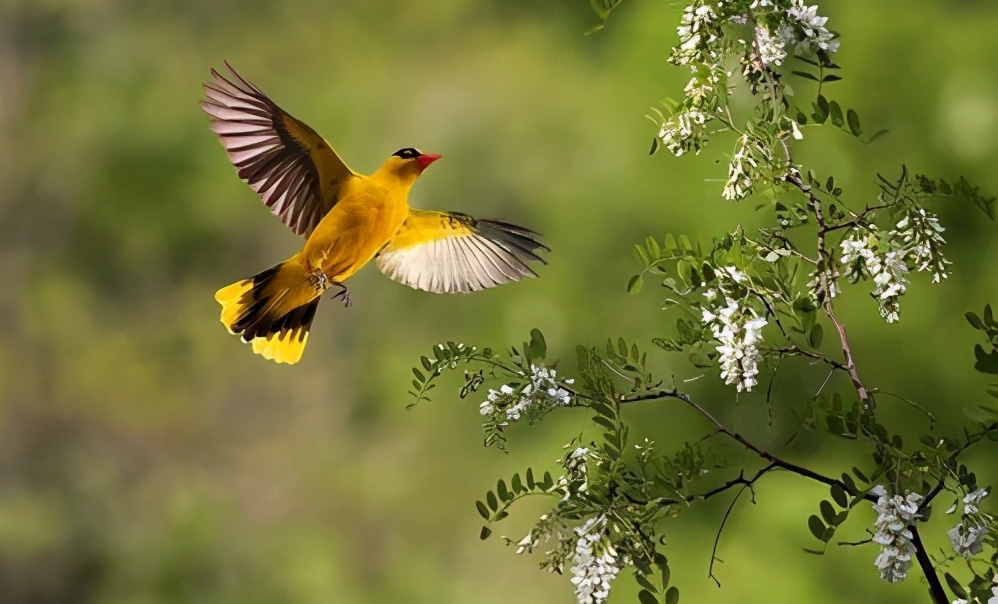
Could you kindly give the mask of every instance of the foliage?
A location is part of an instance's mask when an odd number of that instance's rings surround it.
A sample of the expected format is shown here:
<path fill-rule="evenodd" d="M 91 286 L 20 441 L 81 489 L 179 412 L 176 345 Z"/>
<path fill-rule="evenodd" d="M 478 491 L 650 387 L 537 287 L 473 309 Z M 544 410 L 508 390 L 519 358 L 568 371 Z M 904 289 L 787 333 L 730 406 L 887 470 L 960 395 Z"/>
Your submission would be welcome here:
<path fill-rule="evenodd" d="M 944 570 L 944 578 L 953 597 L 984 602 L 998 578 L 998 520 L 978 505 L 991 491 L 962 460 L 964 452 L 980 443 L 998 442 L 998 409 L 985 401 L 964 406 L 967 424 L 958 431 L 938 431 L 935 416 L 914 400 L 898 397 L 929 420 L 929 429 L 912 444 L 878 408 L 889 395 L 864 381 L 835 302 L 865 288 L 887 325 L 901 320 L 901 301 L 917 272 L 928 273 L 933 284 L 947 280 L 951 269 L 940 219 L 930 208 L 945 198 L 968 202 L 994 221 L 994 201 L 961 178 L 954 182 L 913 174 L 902 164 L 894 175 L 876 175 L 879 195 L 869 202 L 848 194 L 835 180 L 797 162 L 793 152 L 817 128 L 838 129 L 861 144 L 873 144 L 885 131 L 866 136 L 857 111 L 844 108 L 828 91 L 843 76 L 832 58 L 840 43 L 816 8 L 795 0 L 696 1 L 684 10 L 670 61 L 692 73 L 681 101 L 667 101 L 654 118 L 659 127 L 651 153 L 664 149 L 676 157 L 700 154 L 713 140 L 734 140 L 722 197 L 735 202 L 754 197 L 767 225 L 752 231 L 739 226 L 706 244 L 681 233 L 649 238 L 635 250 L 643 268 L 626 285 L 635 295 L 651 280 L 665 289 L 664 310 L 675 317 L 675 334 L 650 339 L 665 352 L 682 353 L 693 367 L 718 375 L 740 397 L 756 396 L 763 371 L 768 373 L 765 403 L 771 419 L 774 407 L 795 409 L 801 419 L 794 440 L 816 441 L 824 430 L 867 461 L 831 477 L 758 446 L 678 388 L 637 344 L 618 339 L 603 346 L 579 346 L 575 378 L 566 379 L 545 363 L 546 343 L 537 329 L 522 346 L 504 355 L 453 344 L 439 346 L 414 369 L 413 396 L 421 402 L 443 371 L 466 365 L 460 397 L 467 397 L 489 383 L 499 384 L 480 406 L 486 444 L 506 448 L 505 428 L 524 417 L 533 423 L 554 412 L 585 408 L 589 424 L 563 447 L 560 476 L 537 479 L 532 467 L 499 482 L 476 507 L 490 525 L 506 518 L 512 505 L 528 495 L 555 502 L 523 539 L 503 538 L 520 553 L 543 552 L 542 567 L 560 574 L 569 568 L 579 604 L 605 602 L 614 579 L 624 567 L 633 567 L 642 603 L 679 601 L 679 592 L 668 566 L 667 529 L 689 506 L 736 489 L 715 540 L 711 576 L 722 529 L 741 495 L 772 470 L 783 470 L 828 486 L 829 495 L 805 521 L 818 545 L 804 550 L 820 556 L 857 507 L 869 502 L 878 516 L 867 540 L 839 545 L 876 545 L 881 549 L 875 563 L 886 582 L 902 582 L 914 561 L 926 579 L 932 602 L 950 602 L 938 573 L 957 559 L 965 559 L 971 575 L 966 587 Z M 676 399 L 712 425 L 707 435 L 692 435 L 674 452 L 652 440 L 633 441 L 625 407 L 643 401 Z M 961 519 L 949 533 L 952 552 L 934 556 L 926 550 L 919 532 L 941 494 L 963 504 Z M 774 381 L 804 363 L 821 365 L 827 370 L 805 405 L 772 397 Z M 998 375 L 998 326 L 988 305 L 982 316 L 966 313 L 972 327 L 984 333 L 991 351 L 975 346 L 976 371 Z M 726 435 L 764 463 L 759 469 L 727 459 L 709 446 L 711 435 Z M 704 482 L 716 468 L 738 475 L 719 485 Z M 603 22 L 617 3 L 594 5 Z"/>

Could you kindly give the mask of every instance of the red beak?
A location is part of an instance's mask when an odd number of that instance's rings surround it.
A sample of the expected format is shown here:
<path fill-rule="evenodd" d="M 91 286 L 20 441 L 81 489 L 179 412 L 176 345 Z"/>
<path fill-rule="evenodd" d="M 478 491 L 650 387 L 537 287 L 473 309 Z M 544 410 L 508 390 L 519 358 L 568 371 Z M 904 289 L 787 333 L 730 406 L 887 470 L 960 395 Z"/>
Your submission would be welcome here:
<path fill-rule="evenodd" d="M 422 169 L 424 169 L 432 163 L 442 157 L 438 154 L 423 154 L 416 157 L 416 161 L 418 162 Z"/>

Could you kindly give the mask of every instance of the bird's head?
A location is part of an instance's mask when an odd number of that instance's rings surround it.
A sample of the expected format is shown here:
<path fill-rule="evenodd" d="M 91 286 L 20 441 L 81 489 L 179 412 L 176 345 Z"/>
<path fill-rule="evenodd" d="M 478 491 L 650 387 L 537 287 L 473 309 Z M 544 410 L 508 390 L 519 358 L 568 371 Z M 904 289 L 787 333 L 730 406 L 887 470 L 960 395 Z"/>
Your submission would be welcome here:
<path fill-rule="evenodd" d="M 384 163 L 379 171 L 386 172 L 395 176 L 404 181 L 413 182 L 426 167 L 441 157 L 439 154 L 426 154 L 414 148 L 404 148 L 391 155 Z"/>

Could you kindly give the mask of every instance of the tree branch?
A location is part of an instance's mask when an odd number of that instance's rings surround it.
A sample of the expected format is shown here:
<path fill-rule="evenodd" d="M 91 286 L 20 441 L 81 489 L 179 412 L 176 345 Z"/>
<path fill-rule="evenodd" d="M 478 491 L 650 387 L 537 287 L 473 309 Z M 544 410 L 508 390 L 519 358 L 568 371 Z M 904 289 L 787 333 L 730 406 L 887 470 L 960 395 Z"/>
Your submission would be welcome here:
<path fill-rule="evenodd" d="M 823 288 L 825 292 L 830 291 L 828 271 L 831 267 L 831 256 L 828 251 L 825 237 L 829 229 L 822 208 L 820 199 L 813 193 L 810 185 L 803 182 L 798 171 L 794 168 L 784 177 L 785 181 L 799 189 L 808 200 L 818 226 L 817 238 L 819 262 L 819 277 L 823 282 Z M 845 362 L 845 368 L 850 377 L 865 412 L 872 413 L 875 408 L 875 402 L 859 377 L 844 326 L 836 317 L 829 296 L 822 303 L 822 307 L 829 319 L 835 327 L 838 335 Z"/>
<path fill-rule="evenodd" d="M 926 551 L 921 539 L 916 525 L 913 523 L 908 527 L 912 535 L 912 542 L 916 549 L 916 558 L 929 584 L 929 592 L 934 604 L 949 604 L 949 600 L 935 571 L 934 566 Z"/>
<path fill-rule="evenodd" d="M 829 486 L 836 485 L 842 488 L 847 492 L 852 492 L 844 482 L 823 475 L 807 468 L 779 458 L 752 443 L 736 431 L 731 430 L 715 418 L 704 408 L 696 402 L 688 395 L 673 388 L 673 390 L 656 390 L 628 396 L 620 396 L 618 400 L 621 404 L 666 398 L 672 398 L 680 400 L 695 410 L 712 424 L 717 432 L 727 435 L 763 459 L 769 462 L 771 466 L 794 473 Z M 876 497 L 867 493 L 864 498 L 871 501 L 877 501 Z M 767 467 L 766 471 L 772 468 Z"/>

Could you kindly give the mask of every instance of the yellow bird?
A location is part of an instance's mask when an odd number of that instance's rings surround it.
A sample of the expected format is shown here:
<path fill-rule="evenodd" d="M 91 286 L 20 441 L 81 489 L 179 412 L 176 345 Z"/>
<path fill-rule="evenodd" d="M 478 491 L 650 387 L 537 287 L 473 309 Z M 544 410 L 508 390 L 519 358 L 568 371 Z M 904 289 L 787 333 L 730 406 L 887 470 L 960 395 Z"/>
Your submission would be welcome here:
<path fill-rule="evenodd" d="M 536 275 L 527 262 L 544 261 L 536 252 L 548 249 L 533 231 L 505 222 L 476 219 L 461 213 L 417 210 L 408 206 L 408 192 L 425 168 L 441 157 L 405 147 L 390 156 L 373 175 L 362 175 L 351 170 L 319 134 L 286 112 L 226 63 L 231 74 L 229 78 L 212 69 L 201 106 L 239 176 L 286 225 L 306 239 L 302 250 L 287 260 L 250 278 L 220 289 L 214 296 L 222 306 L 221 321 L 231 333 L 252 345 L 253 352 L 280 363 L 297 363 L 301 358 L 320 297 L 329 287 L 337 287 L 337 295 L 347 306 L 351 302 L 344 282 L 372 259 L 386 276 L 414 288 L 436 293 L 472 292 Z"/>

